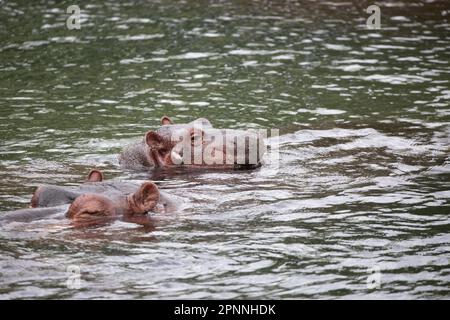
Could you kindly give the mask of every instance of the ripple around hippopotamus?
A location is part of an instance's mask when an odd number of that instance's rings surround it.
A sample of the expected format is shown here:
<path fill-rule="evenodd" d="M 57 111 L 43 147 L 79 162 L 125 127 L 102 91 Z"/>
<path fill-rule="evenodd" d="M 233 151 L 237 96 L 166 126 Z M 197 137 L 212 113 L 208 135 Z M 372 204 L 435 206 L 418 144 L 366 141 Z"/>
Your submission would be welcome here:
<path fill-rule="evenodd" d="M 98 228 L 73 228 L 64 216 L 68 204 L 54 215 L 31 223 L 0 223 L 0 299 L 51 298 L 114 299 L 231 299 L 310 298 L 333 299 L 440 299 L 449 297 L 450 126 L 449 55 L 450 51 L 448 1 L 381 1 L 381 30 L 366 30 L 366 9 L 374 1 L 215 1 L 213 6 L 205 6 L 203 1 L 90 1 L 83 9 L 81 30 L 67 30 L 64 26 L 65 7 L 44 1 L 3 1 L 0 5 L 0 211 L 9 211 L 26 207 L 36 186 L 43 184 L 67 187 L 79 186 L 89 168 L 99 168 L 115 181 L 136 180 L 137 185 L 150 180 L 185 206 L 171 214 L 152 213 L 155 223 L 147 227 L 119 220 Z M 187 123 L 198 118 L 208 118 L 215 127 L 235 129 L 280 129 L 281 137 L 265 141 L 270 148 L 279 148 L 279 163 L 267 161 L 257 170 L 189 170 L 177 167 L 138 171 L 119 168 L 117 157 L 124 145 L 143 138 L 146 132 L 159 127 L 161 117 L 167 114 L 177 123 Z M 80 267 L 81 275 L 80 289 L 67 289 L 67 267 Z"/>

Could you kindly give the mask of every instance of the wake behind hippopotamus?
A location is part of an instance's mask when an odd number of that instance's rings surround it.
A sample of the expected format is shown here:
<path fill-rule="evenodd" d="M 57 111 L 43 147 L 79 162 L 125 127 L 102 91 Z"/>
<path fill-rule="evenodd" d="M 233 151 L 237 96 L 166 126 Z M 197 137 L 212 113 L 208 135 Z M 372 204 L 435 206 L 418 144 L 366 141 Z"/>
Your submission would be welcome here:
<path fill-rule="evenodd" d="M 144 225 L 149 222 L 149 212 L 166 213 L 176 210 L 174 202 L 152 182 L 137 183 L 128 181 L 103 181 L 103 174 L 97 170 L 92 170 L 83 184 L 75 187 L 43 186 L 38 187 L 32 197 L 29 209 L 23 209 L 6 213 L 0 214 L 0 222 L 30 222 L 48 217 L 57 218 L 69 218 L 75 227 L 97 225 L 106 223 L 110 221 L 119 219 Z"/>
<path fill-rule="evenodd" d="M 178 167 L 214 169 L 253 169 L 261 166 L 262 160 L 266 147 L 262 138 L 255 132 L 248 130 L 222 129 L 214 128 L 206 118 L 199 118 L 189 123 L 183 124 L 175 124 L 169 117 L 165 116 L 161 120 L 161 127 L 155 131 L 151 130 L 147 132 L 142 140 L 125 147 L 119 157 L 119 163 L 123 168 L 132 169 Z"/>

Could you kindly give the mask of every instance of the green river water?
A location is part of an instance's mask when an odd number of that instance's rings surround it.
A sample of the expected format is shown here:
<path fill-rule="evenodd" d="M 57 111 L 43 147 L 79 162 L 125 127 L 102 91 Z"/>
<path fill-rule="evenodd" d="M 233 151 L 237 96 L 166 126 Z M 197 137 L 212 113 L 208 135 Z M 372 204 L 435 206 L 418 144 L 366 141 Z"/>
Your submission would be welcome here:
<path fill-rule="evenodd" d="M 0 212 L 27 207 L 35 187 L 42 184 L 78 185 L 93 166 L 103 170 L 107 178 L 125 180 L 155 180 L 159 187 L 183 200 L 178 212 L 162 217 L 151 231 L 120 221 L 101 228 L 73 229 L 67 220 L 45 220 L 32 223 L 11 223 L 0 227 L 0 299 L 26 298 L 210 298 L 214 299 L 263 298 L 383 298 L 450 298 L 450 3 L 446 1 L 381 1 L 381 30 L 368 30 L 366 25 L 368 1 L 51 1 L 0 1 L 0 8 Z M 216 127 L 233 128 L 279 129 L 281 137 L 267 143 L 280 151 L 279 165 L 267 164 L 254 171 L 164 173 L 127 171 L 119 168 L 117 156 L 122 147 L 158 125 L 163 114 L 180 123 L 206 116 Z M 81 9 L 81 30 L 68 30 L 66 7 L 76 3 Z M 68 266 L 77 266 L 82 274 L 79 288 L 67 288 Z"/>

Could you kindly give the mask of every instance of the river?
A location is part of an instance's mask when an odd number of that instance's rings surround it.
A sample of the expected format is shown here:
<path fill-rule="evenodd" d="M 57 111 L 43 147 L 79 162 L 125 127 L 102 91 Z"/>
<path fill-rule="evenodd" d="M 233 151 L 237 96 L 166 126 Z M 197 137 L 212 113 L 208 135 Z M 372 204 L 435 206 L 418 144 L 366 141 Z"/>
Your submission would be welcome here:
<path fill-rule="evenodd" d="M 93 166 L 102 169 L 108 179 L 131 180 L 153 180 L 164 190 L 183 199 L 179 211 L 160 218 L 151 231 L 121 221 L 99 228 L 73 229 L 67 221 L 39 221 L 32 223 L 13 223 L 0 227 L 0 298 L 89 299 L 122 298 L 126 299 L 157 298 L 266 299 L 270 298 L 373 299 L 450 299 L 450 4 L 446 1 L 386 1 L 381 7 L 381 29 L 366 28 L 368 1 L 99 1 L 79 2 L 81 13 L 80 30 L 66 27 L 68 1 L 0 1 L 0 212 L 27 207 L 35 187 L 42 184 L 78 185 Z M 266 142 L 279 152 L 279 161 L 251 171 L 203 172 L 134 172 L 120 169 L 117 156 L 122 147 L 158 125 L 163 114 L 180 123 L 206 116 L 216 127 L 229 128 L 280 129 L 280 138 Z M 68 286 L 73 270 L 80 272 L 76 288 Z"/>

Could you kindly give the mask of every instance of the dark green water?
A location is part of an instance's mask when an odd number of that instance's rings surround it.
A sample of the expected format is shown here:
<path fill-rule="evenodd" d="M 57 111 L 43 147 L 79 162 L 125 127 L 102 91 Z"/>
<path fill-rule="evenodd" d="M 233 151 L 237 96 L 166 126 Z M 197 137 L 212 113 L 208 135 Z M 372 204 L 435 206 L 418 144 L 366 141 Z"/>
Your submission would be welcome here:
<path fill-rule="evenodd" d="M 12 223 L 0 228 L 0 298 L 450 298 L 450 6 L 449 2 L 387 1 L 381 5 L 381 30 L 367 30 L 365 24 L 369 2 L 301 1 L 88 1 L 70 2 L 2 0 L 0 4 L 0 212 L 26 207 L 36 186 L 43 184 L 73 185 L 83 181 L 85 174 L 94 166 L 102 169 L 108 178 L 132 180 L 154 179 L 166 191 L 184 198 L 180 212 L 161 218 L 151 233 L 135 225 L 119 222 L 99 229 L 73 230 L 66 221 L 44 221 L 28 224 Z M 121 171 L 116 157 L 123 146 L 157 125 L 162 115 L 169 115 L 178 123 L 206 116 L 216 127 L 281 129 L 280 142 L 267 141 L 280 150 L 280 169 L 267 165 L 253 172 L 196 173 L 173 176 Z M 77 3 L 82 11 L 81 31 L 66 29 L 66 7 Z M 68 265 L 81 268 L 80 289 L 67 289 Z M 379 270 L 380 287 L 367 286 L 369 270 Z"/>

